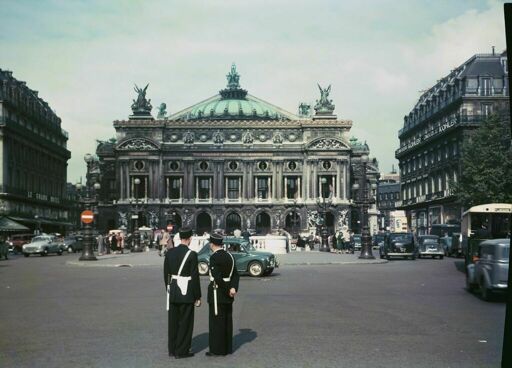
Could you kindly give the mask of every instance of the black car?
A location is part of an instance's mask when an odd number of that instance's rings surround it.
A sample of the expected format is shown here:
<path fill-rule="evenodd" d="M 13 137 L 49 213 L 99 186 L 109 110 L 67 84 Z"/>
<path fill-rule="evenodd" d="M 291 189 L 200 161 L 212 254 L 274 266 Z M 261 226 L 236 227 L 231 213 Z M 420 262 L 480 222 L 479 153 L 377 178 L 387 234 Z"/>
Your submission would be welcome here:
<path fill-rule="evenodd" d="M 402 257 L 400 258 L 415 260 L 416 258 L 416 248 L 413 235 L 412 233 L 388 233 L 385 238 L 383 248 L 383 252 L 381 252 L 381 258 L 385 258 L 389 260 L 392 257 Z"/>
<path fill-rule="evenodd" d="M 80 251 L 82 251 L 83 247 L 83 237 L 79 235 L 73 235 L 75 236 L 70 236 L 66 237 L 63 239 L 62 248 L 70 253 L 74 253 Z"/>

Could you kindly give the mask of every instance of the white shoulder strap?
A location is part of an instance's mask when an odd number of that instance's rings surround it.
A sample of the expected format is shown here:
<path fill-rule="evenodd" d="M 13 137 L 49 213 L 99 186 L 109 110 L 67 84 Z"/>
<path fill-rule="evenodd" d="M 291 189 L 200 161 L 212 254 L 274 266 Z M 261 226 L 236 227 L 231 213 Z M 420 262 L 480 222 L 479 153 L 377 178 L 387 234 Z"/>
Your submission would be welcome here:
<path fill-rule="evenodd" d="M 181 276 L 181 273 L 185 263 L 187 259 L 191 252 L 191 250 L 188 250 L 188 251 L 183 259 L 177 274 L 179 276 Z"/>
<path fill-rule="evenodd" d="M 233 273 L 235 262 L 234 257 L 230 254 L 232 253 L 227 252 L 230 256 L 232 260 L 232 266 L 231 271 L 229 277 L 230 279 Z"/>

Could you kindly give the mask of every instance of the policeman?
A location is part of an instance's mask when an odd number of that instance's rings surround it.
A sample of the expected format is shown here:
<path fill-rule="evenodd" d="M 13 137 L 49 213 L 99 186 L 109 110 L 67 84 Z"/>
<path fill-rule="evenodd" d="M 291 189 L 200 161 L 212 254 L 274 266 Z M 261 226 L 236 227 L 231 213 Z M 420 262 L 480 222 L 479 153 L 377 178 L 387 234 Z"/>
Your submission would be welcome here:
<path fill-rule="evenodd" d="M 210 258 L 210 283 L 208 289 L 209 317 L 209 351 L 205 354 L 208 356 L 223 356 L 232 353 L 232 337 L 233 333 L 232 312 L 232 305 L 234 297 L 238 290 L 239 280 L 239 276 L 233 256 L 223 249 L 223 236 L 217 233 L 213 233 L 210 237 L 210 247 L 213 253 Z"/>
<path fill-rule="evenodd" d="M 194 321 L 194 306 L 199 307 L 201 303 L 201 294 L 199 278 L 197 253 L 189 249 L 192 234 L 192 230 L 188 228 L 181 228 L 180 233 L 181 243 L 178 247 L 172 248 L 165 254 L 164 269 L 164 277 L 167 293 L 168 325 L 168 348 L 169 356 L 175 356 L 176 359 L 192 357 L 194 353 L 190 352 Z"/>

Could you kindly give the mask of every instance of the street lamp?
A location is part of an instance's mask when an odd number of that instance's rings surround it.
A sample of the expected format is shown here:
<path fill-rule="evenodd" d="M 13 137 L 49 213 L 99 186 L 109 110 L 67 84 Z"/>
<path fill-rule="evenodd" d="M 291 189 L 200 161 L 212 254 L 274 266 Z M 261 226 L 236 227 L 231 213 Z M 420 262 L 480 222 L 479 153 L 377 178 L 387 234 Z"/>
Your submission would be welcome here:
<path fill-rule="evenodd" d="M 297 213 L 297 199 L 293 199 L 293 203 L 292 220 L 292 236 L 295 237 L 297 230 L 296 228 L 299 221 L 299 219 Z"/>
<path fill-rule="evenodd" d="M 139 178 L 135 178 L 134 180 L 135 190 L 135 206 L 132 211 L 136 214 L 132 215 L 132 219 L 135 219 L 135 228 L 133 232 L 133 236 L 135 239 L 135 241 L 131 251 L 134 252 L 142 252 L 142 249 L 140 245 L 140 237 L 138 221 L 139 211 L 140 210 L 138 206 L 138 186 L 141 182 Z"/>
<path fill-rule="evenodd" d="M 370 199 L 368 191 L 367 172 L 368 155 L 361 155 L 362 171 L 359 181 L 361 183 L 354 183 L 353 188 L 358 194 L 354 203 L 361 207 L 361 222 L 362 226 L 361 253 L 359 257 L 361 259 L 372 259 L 376 258 L 372 255 L 371 238 L 369 227 L 368 209 L 371 203 L 373 203 L 373 199 Z M 375 184 L 371 187 L 374 188 Z"/>
<path fill-rule="evenodd" d="M 91 187 L 90 171 L 94 158 L 91 154 L 85 154 L 84 159 L 87 165 L 87 171 L 85 189 L 80 182 L 76 184 L 76 188 L 79 201 L 83 210 L 88 210 L 92 211 L 97 202 L 97 193 L 101 187 L 100 183 L 96 182 Z M 94 221 L 87 223 L 83 223 L 83 241 L 84 245 L 82 250 L 82 254 L 78 261 L 92 261 L 97 260 L 94 254 L 93 248 L 94 240 L 93 236 L 94 228 Z"/>
<path fill-rule="evenodd" d="M 35 233 L 36 235 L 40 235 L 41 231 L 40 230 L 40 224 L 39 217 L 40 216 L 36 215 L 34 217 L 36 221 L 36 228 Z"/>
<path fill-rule="evenodd" d="M 317 206 L 319 207 L 320 221 L 320 233 L 322 241 L 321 244 L 320 251 L 329 252 L 330 250 L 328 244 L 328 238 L 329 234 L 326 223 L 326 216 L 328 208 L 332 205 L 332 200 L 331 196 L 328 197 L 326 202 L 325 194 L 322 191 L 323 186 L 328 183 L 326 177 L 322 177 L 321 180 L 322 185 L 321 192 L 322 196 L 317 199 Z"/>

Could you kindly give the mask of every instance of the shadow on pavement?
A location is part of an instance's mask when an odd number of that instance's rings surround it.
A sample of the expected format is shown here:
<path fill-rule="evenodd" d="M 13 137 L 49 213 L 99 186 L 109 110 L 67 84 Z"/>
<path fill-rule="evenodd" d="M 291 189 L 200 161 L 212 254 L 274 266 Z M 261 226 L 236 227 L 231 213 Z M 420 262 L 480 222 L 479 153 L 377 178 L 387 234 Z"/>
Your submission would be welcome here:
<path fill-rule="evenodd" d="M 249 343 L 256 339 L 257 335 L 256 331 L 255 331 L 251 329 L 239 329 L 239 333 L 233 337 L 233 351 L 234 351 L 238 350 L 241 346 L 247 343 Z"/>
<path fill-rule="evenodd" d="M 465 261 L 463 260 L 458 260 L 454 261 L 455 268 L 460 272 L 465 273 Z"/>
<path fill-rule="evenodd" d="M 191 348 L 193 352 L 197 353 L 208 348 L 209 344 L 209 342 L 208 333 L 203 333 L 193 337 L 192 341 Z"/>

